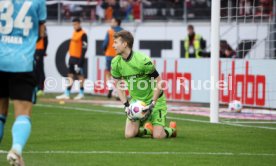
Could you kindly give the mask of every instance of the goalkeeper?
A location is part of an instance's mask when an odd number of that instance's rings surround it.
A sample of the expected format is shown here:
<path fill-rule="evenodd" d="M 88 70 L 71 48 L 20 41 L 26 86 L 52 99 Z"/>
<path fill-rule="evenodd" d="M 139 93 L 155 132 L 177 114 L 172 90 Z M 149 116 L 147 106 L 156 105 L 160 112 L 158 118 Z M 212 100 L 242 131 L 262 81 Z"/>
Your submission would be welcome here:
<path fill-rule="evenodd" d="M 119 56 L 117 56 L 112 60 L 111 67 L 111 74 L 113 77 L 118 90 L 118 94 L 125 107 L 125 112 L 128 113 L 129 109 L 129 102 L 126 96 L 125 92 L 120 86 L 122 80 L 126 81 L 132 100 L 140 100 L 146 103 L 147 105 L 145 109 L 146 115 L 144 119 L 135 121 L 129 116 L 126 121 L 125 132 L 125 137 L 130 138 L 138 136 L 150 135 L 154 138 L 161 139 L 167 137 L 176 137 L 176 122 L 170 122 L 170 127 L 165 127 L 165 124 L 167 112 L 166 98 L 161 89 L 158 85 L 160 84 L 161 78 L 150 58 L 146 55 L 140 52 L 134 51 L 132 49 L 134 40 L 132 34 L 125 30 L 115 33 L 113 46 Z"/>

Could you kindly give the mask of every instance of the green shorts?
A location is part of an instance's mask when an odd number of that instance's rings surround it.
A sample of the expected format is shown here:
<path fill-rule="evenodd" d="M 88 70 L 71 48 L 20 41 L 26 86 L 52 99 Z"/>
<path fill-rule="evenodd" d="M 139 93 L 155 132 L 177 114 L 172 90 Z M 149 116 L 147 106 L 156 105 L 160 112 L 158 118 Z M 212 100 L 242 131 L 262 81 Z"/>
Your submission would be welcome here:
<path fill-rule="evenodd" d="M 167 108 L 166 100 L 164 96 L 164 95 L 158 99 L 153 110 L 151 114 L 147 120 L 147 121 L 151 122 L 153 126 L 165 126 L 166 122 Z"/>
<path fill-rule="evenodd" d="M 147 119 L 144 121 L 140 121 L 140 126 L 142 126 L 147 122 L 151 122 L 153 126 L 165 126 L 166 122 L 167 108 L 166 99 L 164 95 L 158 99 L 152 112 L 148 119 Z M 129 120 L 127 117 L 127 121 Z"/>

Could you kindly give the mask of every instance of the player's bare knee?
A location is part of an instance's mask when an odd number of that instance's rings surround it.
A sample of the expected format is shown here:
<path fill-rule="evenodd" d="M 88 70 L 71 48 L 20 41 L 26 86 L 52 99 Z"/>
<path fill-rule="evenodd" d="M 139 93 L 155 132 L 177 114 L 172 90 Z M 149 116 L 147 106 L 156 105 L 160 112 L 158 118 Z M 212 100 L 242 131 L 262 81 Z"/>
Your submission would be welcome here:
<path fill-rule="evenodd" d="M 31 116 L 32 108 L 32 103 L 28 101 L 16 100 L 14 100 L 14 104 L 15 116 L 16 117 L 20 115 L 24 115 Z"/>
<path fill-rule="evenodd" d="M 164 134 L 160 132 L 161 133 L 157 133 L 153 134 L 153 138 L 156 139 L 162 139 L 166 137 L 166 135 L 164 135 Z"/>
<path fill-rule="evenodd" d="M 166 137 L 166 135 L 162 130 L 158 130 L 158 131 L 153 132 L 153 138 L 156 139 L 162 139 Z"/>
<path fill-rule="evenodd" d="M 128 138 L 126 139 L 131 138 L 137 137 L 136 136 L 138 133 L 138 129 L 127 129 L 129 130 L 125 130 L 125 138 Z"/>
<path fill-rule="evenodd" d="M 125 137 L 126 139 L 133 138 L 138 134 L 132 131 L 130 132 L 125 132 Z"/>
<path fill-rule="evenodd" d="M 156 139 L 162 139 L 166 137 L 166 134 L 164 130 L 164 127 L 160 126 L 154 126 L 153 133 L 153 138 Z"/>
<path fill-rule="evenodd" d="M 127 139 L 134 138 L 134 136 L 127 134 L 125 134 L 125 138 Z"/>

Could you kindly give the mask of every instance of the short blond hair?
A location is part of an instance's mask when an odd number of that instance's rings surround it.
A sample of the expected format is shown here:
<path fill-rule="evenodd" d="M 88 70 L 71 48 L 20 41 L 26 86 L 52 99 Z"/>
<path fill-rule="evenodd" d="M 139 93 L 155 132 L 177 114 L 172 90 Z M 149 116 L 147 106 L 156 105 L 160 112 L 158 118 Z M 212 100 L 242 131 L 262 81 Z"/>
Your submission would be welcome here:
<path fill-rule="evenodd" d="M 124 30 L 120 31 L 114 34 L 114 39 L 121 38 L 123 42 L 127 42 L 128 47 L 131 49 L 132 49 L 134 41 L 133 35 L 128 31 Z"/>

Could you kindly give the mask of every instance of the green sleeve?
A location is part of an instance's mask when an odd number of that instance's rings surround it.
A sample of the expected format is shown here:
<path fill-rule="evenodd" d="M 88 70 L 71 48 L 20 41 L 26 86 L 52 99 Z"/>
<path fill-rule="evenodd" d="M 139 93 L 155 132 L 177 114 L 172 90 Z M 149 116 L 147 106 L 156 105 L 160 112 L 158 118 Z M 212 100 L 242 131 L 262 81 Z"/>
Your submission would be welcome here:
<path fill-rule="evenodd" d="M 121 77 L 121 75 L 119 71 L 118 64 L 118 58 L 113 58 L 112 62 L 111 63 L 111 73 L 112 77 L 116 79 L 120 79 Z"/>
<path fill-rule="evenodd" d="M 143 69 L 144 67 L 145 74 L 151 74 L 156 70 L 155 66 L 152 61 L 150 57 L 146 56 L 145 56 L 143 64 Z"/>

